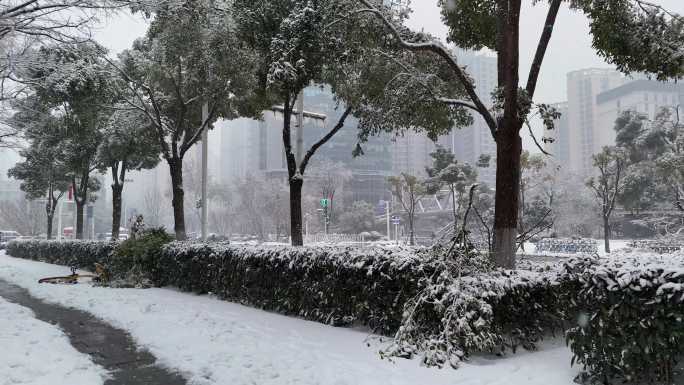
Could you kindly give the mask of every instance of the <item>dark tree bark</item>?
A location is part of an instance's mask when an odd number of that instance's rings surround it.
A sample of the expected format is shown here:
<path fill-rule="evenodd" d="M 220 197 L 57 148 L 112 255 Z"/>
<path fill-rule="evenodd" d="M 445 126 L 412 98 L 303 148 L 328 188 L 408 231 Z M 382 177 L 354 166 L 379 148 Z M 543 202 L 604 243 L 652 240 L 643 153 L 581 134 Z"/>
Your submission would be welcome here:
<path fill-rule="evenodd" d="M 112 204 L 113 208 L 112 217 L 112 240 L 119 240 L 119 230 L 121 225 L 122 195 L 123 185 L 112 185 Z"/>
<path fill-rule="evenodd" d="M 119 240 L 121 223 L 122 209 L 122 192 L 124 187 L 125 175 L 127 166 L 125 161 L 122 161 L 119 170 L 119 162 L 115 162 L 112 166 L 112 174 L 113 182 L 111 186 L 112 190 L 112 221 L 111 240 Z"/>
<path fill-rule="evenodd" d="M 174 156 L 166 160 L 169 166 L 172 185 L 172 203 L 174 215 L 174 229 L 177 240 L 187 240 L 184 216 L 184 192 L 183 183 L 182 160 L 179 156 Z"/>
<path fill-rule="evenodd" d="M 495 264 L 500 267 L 509 268 L 514 268 L 518 218 L 518 204 L 519 196 L 521 141 L 517 131 L 508 134 L 516 137 L 501 140 L 497 148 L 497 161 L 495 203 L 495 215 L 493 235 L 494 240 L 493 257 Z"/>
<path fill-rule="evenodd" d="M 88 175 L 87 177 L 87 173 L 85 177 L 81 176 L 81 179 L 77 185 L 76 178 L 72 179 L 72 185 L 74 197 L 74 201 L 76 205 L 76 220 L 75 239 L 83 239 L 83 229 L 84 225 L 83 220 L 83 209 L 87 201 Z"/>
<path fill-rule="evenodd" d="M 77 217 L 76 222 L 76 239 L 83 239 L 83 227 L 84 229 L 83 215 L 85 203 L 85 201 L 80 200 L 76 200 Z"/>
<path fill-rule="evenodd" d="M 497 45 L 498 77 L 499 88 L 503 91 L 503 115 L 498 121 L 495 139 L 497 146 L 497 160 L 494 231 L 494 253 L 493 258 L 496 265 L 505 268 L 514 268 L 518 217 L 518 206 L 520 187 L 521 166 L 520 162 L 522 147 L 519 132 L 522 127 L 522 117 L 518 116 L 519 104 L 518 96 L 519 72 L 519 32 L 520 0 L 505 1 L 500 0 L 497 2 L 499 18 Z"/>
<path fill-rule="evenodd" d="M 345 110 L 335 126 L 323 137 L 309 148 L 304 156 L 301 160 L 296 159 L 292 149 L 291 136 L 291 119 L 297 92 L 293 98 L 287 93 L 284 101 L 283 112 L 284 118 L 282 134 L 284 148 L 287 164 L 290 193 L 290 224 L 291 246 L 303 246 L 302 218 L 301 204 L 302 196 L 303 180 L 307 165 L 311 158 L 319 148 L 331 139 L 343 126 L 346 119 L 351 112 L 351 107 Z"/>
<path fill-rule="evenodd" d="M 291 242 L 293 246 L 303 246 L 302 221 L 302 196 L 303 180 L 300 178 L 289 178 L 290 202 L 290 214 Z"/>
<path fill-rule="evenodd" d="M 53 238 L 53 221 L 54 215 L 58 201 L 58 198 L 55 198 L 54 193 L 54 186 L 50 183 L 48 194 L 47 202 L 45 207 L 46 209 L 46 216 L 47 220 L 46 227 L 46 237 L 49 241 Z"/>

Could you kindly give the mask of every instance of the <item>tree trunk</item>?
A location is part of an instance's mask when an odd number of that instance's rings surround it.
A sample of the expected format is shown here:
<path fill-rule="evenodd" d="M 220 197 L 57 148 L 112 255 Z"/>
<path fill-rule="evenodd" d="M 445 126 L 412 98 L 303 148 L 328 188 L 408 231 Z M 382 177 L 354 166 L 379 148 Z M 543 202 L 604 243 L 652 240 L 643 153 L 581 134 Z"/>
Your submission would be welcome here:
<path fill-rule="evenodd" d="M 604 230 L 604 249 L 606 253 L 610 253 L 610 242 L 609 242 L 611 235 L 611 231 L 610 227 L 609 218 L 605 216 L 604 216 L 603 220 Z"/>
<path fill-rule="evenodd" d="M 496 266 L 511 269 L 515 267 L 515 258 L 518 216 L 518 206 L 520 182 L 520 159 L 522 147 L 518 130 L 502 131 L 497 142 L 497 159 L 495 205 L 494 240 L 493 260 Z"/>
<path fill-rule="evenodd" d="M 409 227 L 409 243 L 410 247 L 415 245 L 414 226 L 414 217 L 415 213 L 414 212 L 410 213 L 409 213 L 408 217 Z"/>
<path fill-rule="evenodd" d="M 52 188 L 51 186 L 48 198 L 48 204 L 46 204 L 46 213 L 47 221 L 46 226 L 46 236 L 47 240 L 53 239 L 52 232 L 53 234 L 53 223 L 54 215 L 58 201 L 57 199 L 53 198 L 52 193 Z"/>
<path fill-rule="evenodd" d="M 182 159 L 176 156 L 167 160 L 169 166 L 172 184 L 172 203 L 174 215 L 174 229 L 177 240 L 186 240 L 186 235 L 184 213 L 184 195 L 182 167 Z"/>
<path fill-rule="evenodd" d="M 290 226 L 291 242 L 292 246 L 303 246 L 302 221 L 302 197 L 303 179 L 300 177 L 291 177 L 289 180 L 290 202 L 290 216 L 291 222 Z"/>
<path fill-rule="evenodd" d="M 47 228 L 46 232 L 47 240 L 51 240 L 53 237 L 52 238 L 53 226 L 53 220 L 54 216 L 50 214 L 48 214 L 47 217 Z"/>
<path fill-rule="evenodd" d="M 122 204 L 122 196 L 123 184 L 112 184 L 112 221 L 111 240 L 119 240 L 119 230 L 121 226 Z"/>
<path fill-rule="evenodd" d="M 451 189 L 452 199 L 452 206 L 453 222 L 454 230 L 453 228 L 454 236 L 458 236 L 458 216 L 456 202 L 456 194 L 455 189 L 452 185 Z"/>
<path fill-rule="evenodd" d="M 83 239 L 83 229 L 84 225 L 83 216 L 84 207 L 86 203 L 86 200 L 80 200 L 76 199 L 76 207 L 77 211 L 76 216 L 77 214 L 76 225 L 76 239 Z"/>

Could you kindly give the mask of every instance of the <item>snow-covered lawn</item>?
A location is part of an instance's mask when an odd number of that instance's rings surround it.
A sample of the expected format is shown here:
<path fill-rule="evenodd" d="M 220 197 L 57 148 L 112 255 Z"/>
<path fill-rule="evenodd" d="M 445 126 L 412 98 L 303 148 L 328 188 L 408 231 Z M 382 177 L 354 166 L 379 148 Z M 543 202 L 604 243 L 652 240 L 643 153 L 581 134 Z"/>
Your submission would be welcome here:
<path fill-rule="evenodd" d="M 77 351 L 70 344 L 67 336 L 56 326 L 35 319 L 33 313 L 30 309 L 8 302 L 0 296 L 0 385 L 28 384 L 35 385 L 94 385 L 103 384 L 106 377 L 106 371 L 92 362 L 88 356 Z"/>
<path fill-rule="evenodd" d="M 37 278 L 68 273 L 68 268 L 8 257 L 0 251 L 0 278 L 13 282 L 28 289 L 33 295 L 48 301 L 88 311 L 116 326 L 130 331 L 135 340 L 158 357 L 163 365 L 181 371 L 192 384 L 204 385 L 209 384 L 298 384 L 353 385 L 374 384 L 391 385 L 396 384 L 523 385 L 571 385 L 578 370 L 570 367 L 571 353 L 562 343 L 548 344 L 541 351 L 514 355 L 503 358 L 478 357 L 458 370 L 424 368 L 415 360 L 398 360 L 393 363 L 379 359 L 377 342 L 373 339 L 367 347 L 367 334 L 360 331 L 333 327 L 267 312 L 204 296 L 198 296 L 167 289 L 115 289 L 92 287 L 86 284 L 72 285 L 39 285 Z"/>

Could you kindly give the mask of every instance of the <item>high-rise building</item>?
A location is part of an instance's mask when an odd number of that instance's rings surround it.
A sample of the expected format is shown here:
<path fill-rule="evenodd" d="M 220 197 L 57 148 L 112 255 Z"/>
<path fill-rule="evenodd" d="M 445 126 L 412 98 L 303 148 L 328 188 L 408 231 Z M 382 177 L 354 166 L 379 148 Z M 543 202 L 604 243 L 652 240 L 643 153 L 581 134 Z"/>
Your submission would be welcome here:
<path fill-rule="evenodd" d="M 568 115 L 568 138 L 570 170 L 581 175 L 590 175 L 592 166 L 591 156 L 595 151 L 595 134 L 598 116 L 597 105 L 597 95 L 601 93 L 617 87 L 625 82 L 624 77 L 618 72 L 612 69 L 603 69 L 592 68 L 569 72 L 567 77 Z"/>
<path fill-rule="evenodd" d="M 395 173 L 406 172 L 419 176 L 426 176 L 425 168 L 432 165 L 430 153 L 434 151 L 438 145 L 452 151 L 459 162 L 465 162 L 475 165 L 482 154 L 491 156 L 490 167 L 478 170 L 479 180 L 493 186 L 495 182 L 496 146 L 488 126 L 479 114 L 472 113 L 473 123 L 466 127 L 454 128 L 450 134 L 439 137 L 436 143 L 432 141 L 423 133 L 409 132 L 402 136 L 396 138 L 393 150 L 393 169 Z M 460 65 L 465 66 L 467 74 L 474 79 L 477 94 L 488 108 L 492 105 L 491 96 L 497 84 L 497 63 L 496 58 L 488 55 L 457 49 L 455 55 Z"/>
<path fill-rule="evenodd" d="M 479 114 L 472 112 L 473 122 L 470 126 L 455 130 L 450 134 L 439 139 L 439 144 L 446 148 L 450 148 L 459 161 L 475 165 L 482 154 L 491 156 L 489 168 L 478 168 L 479 180 L 493 187 L 496 179 L 496 145 L 491 134 L 490 128 Z M 460 65 L 465 66 L 469 76 L 473 78 L 478 96 L 488 108 L 492 106 L 492 100 L 491 96 L 497 86 L 497 58 L 491 55 L 474 53 L 458 49 L 456 56 Z"/>
<path fill-rule="evenodd" d="M 552 155 L 554 162 L 559 165 L 561 171 L 569 171 L 568 167 L 570 160 L 569 138 L 568 111 L 568 102 L 562 102 L 550 105 L 555 108 L 561 115 L 559 119 L 554 120 L 554 127 L 552 131 L 545 128 L 541 139 L 544 150 Z"/>
<path fill-rule="evenodd" d="M 430 154 L 436 149 L 436 144 L 431 140 L 422 132 L 416 132 L 410 131 L 395 139 L 392 151 L 392 169 L 394 174 L 406 173 L 421 177 L 427 177 L 426 168 L 431 166 L 432 162 Z"/>
<path fill-rule="evenodd" d="M 674 107 L 679 105 L 684 88 L 681 84 L 672 82 L 661 82 L 645 79 L 638 79 L 598 94 L 596 98 L 597 111 L 596 122 L 593 138 L 594 144 L 593 153 L 599 153 L 602 147 L 615 144 L 616 133 L 614 129 L 615 121 L 622 112 L 630 110 L 641 114 L 652 120 L 663 107 Z"/>
<path fill-rule="evenodd" d="M 283 149 L 282 136 L 283 114 L 265 110 L 262 121 L 244 119 L 219 124 L 222 133 L 221 154 L 222 180 L 226 182 L 250 174 L 260 174 L 273 178 L 285 179 L 287 175 L 287 167 Z M 386 178 L 392 174 L 392 141 L 388 135 L 372 137 L 363 146 L 364 154 L 356 158 L 352 156 L 358 140 L 358 121 L 350 115 L 341 130 L 318 150 L 316 154 L 310 161 L 307 174 L 311 176 L 311 170 L 326 161 L 342 166 L 351 172 L 351 179 L 347 187 L 348 197 L 351 201 L 363 200 L 373 204 L 388 197 Z M 308 149 L 325 135 L 340 118 L 345 107 L 336 103 L 329 87 L 311 86 L 304 90 L 304 110 L 326 115 L 325 121 L 305 118 L 303 127 L 304 133 L 304 148 Z M 292 133 L 294 143 L 295 120 L 293 118 Z"/>

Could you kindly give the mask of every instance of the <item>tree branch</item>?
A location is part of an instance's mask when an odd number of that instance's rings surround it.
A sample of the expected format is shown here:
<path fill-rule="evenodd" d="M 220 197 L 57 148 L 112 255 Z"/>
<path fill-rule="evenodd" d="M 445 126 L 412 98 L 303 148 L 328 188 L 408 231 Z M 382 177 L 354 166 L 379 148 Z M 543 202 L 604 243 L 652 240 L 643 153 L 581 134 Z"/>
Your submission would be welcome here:
<path fill-rule="evenodd" d="M 468 77 L 463 69 L 458 64 L 451 54 L 445 47 L 438 43 L 433 41 L 432 42 L 416 43 L 405 41 L 398 30 L 394 25 L 381 11 L 376 8 L 367 0 L 357 0 L 368 8 L 364 10 L 359 10 L 359 13 L 371 13 L 381 20 L 398 42 L 401 47 L 410 51 L 423 52 L 431 52 L 443 58 L 449 65 L 464 88 L 469 97 L 476 107 L 476 111 L 481 115 L 487 124 L 494 139 L 496 140 L 497 122 L 475 92 L 475 87 Z"/>
<path fill-rule="evenodd" d="M 540 38 L 529 74 L 526 87 L 526 91 L 530 99 L 532 99 L 534 95 L 541 67 L 553 30 L 562 0 L 552 0 L 545 22 L 543 31 Z"/>
<path fill-rule="evenodd" d="M 335 126 L 322 138 L 317 142 L 308 150 L 303 159 L 299 167 L 300 173 L 303 175 L 310 159 L 320 147 L 332 138 L 344 125 L 346 119 L 351 112 L 351 107 L 347 107 Z"/>

